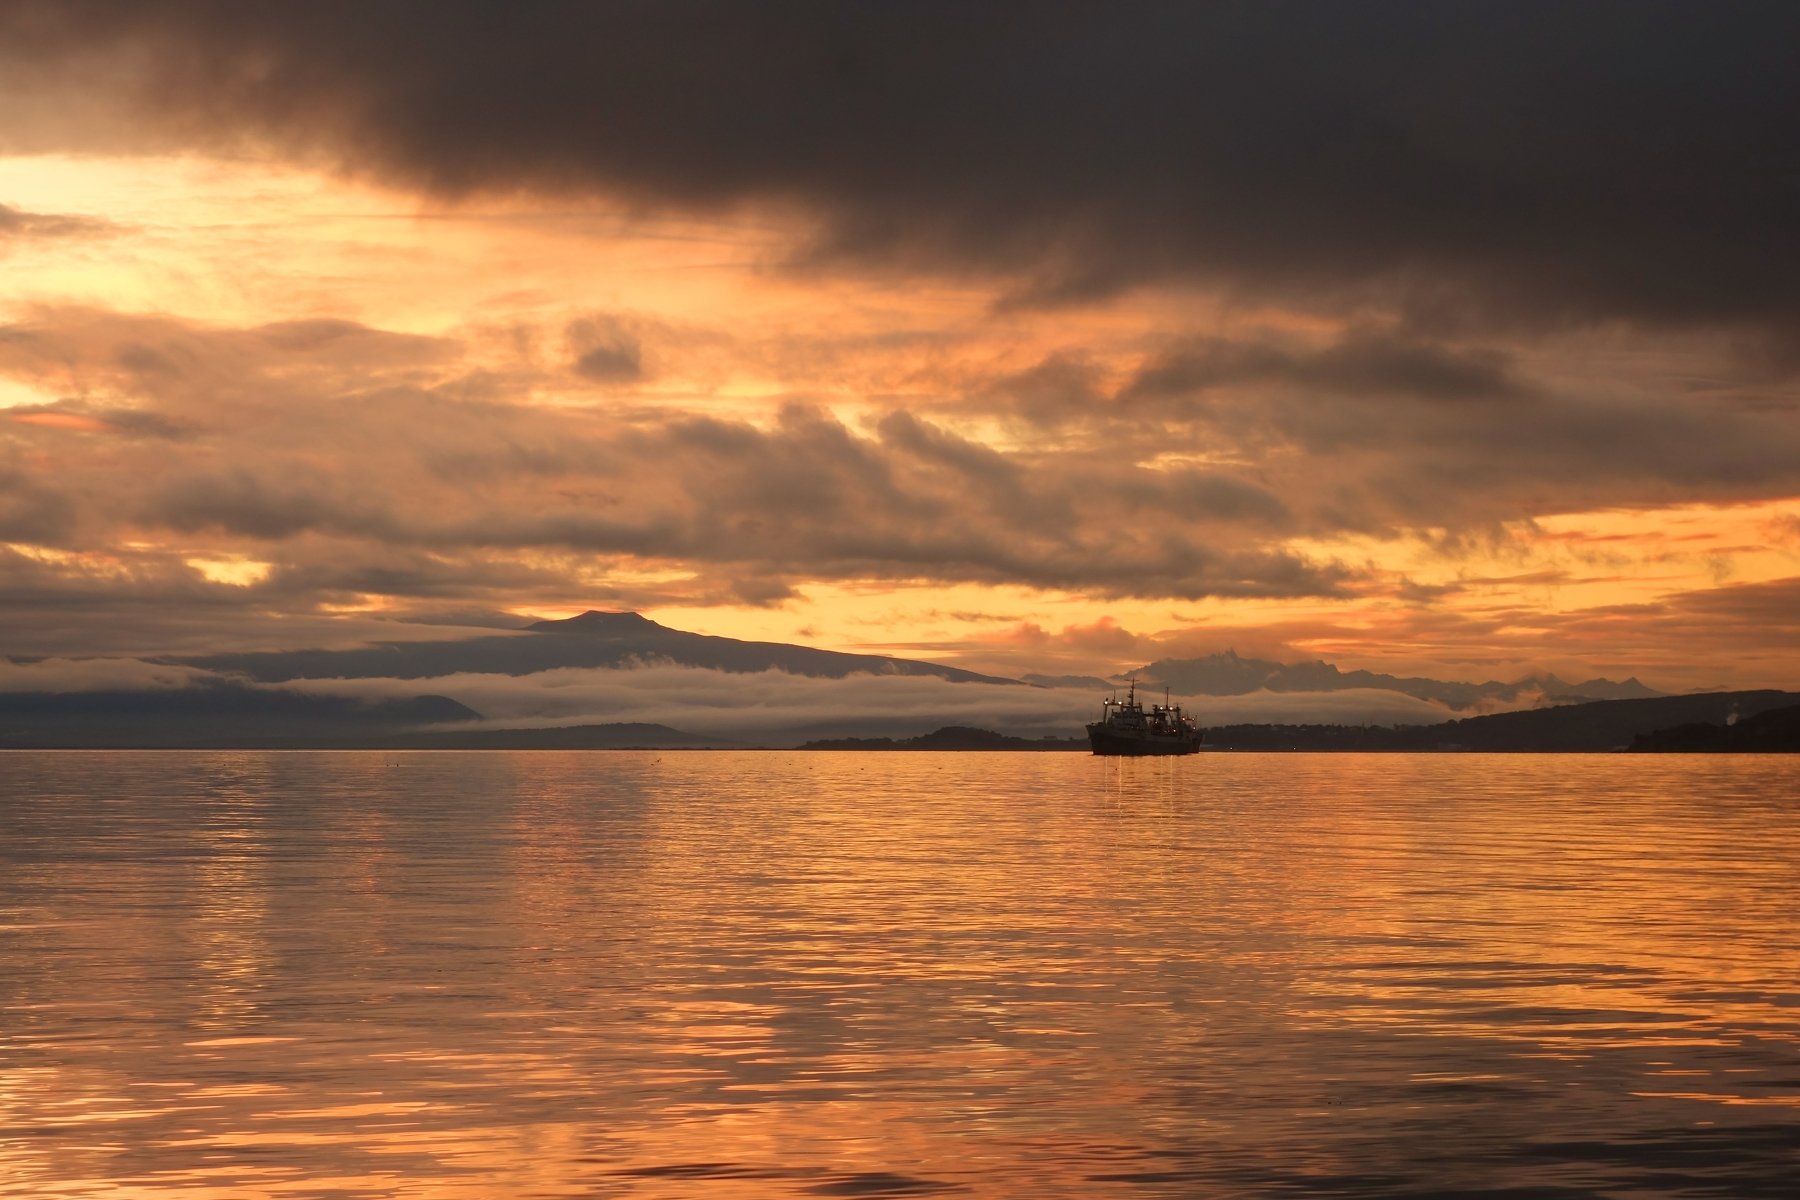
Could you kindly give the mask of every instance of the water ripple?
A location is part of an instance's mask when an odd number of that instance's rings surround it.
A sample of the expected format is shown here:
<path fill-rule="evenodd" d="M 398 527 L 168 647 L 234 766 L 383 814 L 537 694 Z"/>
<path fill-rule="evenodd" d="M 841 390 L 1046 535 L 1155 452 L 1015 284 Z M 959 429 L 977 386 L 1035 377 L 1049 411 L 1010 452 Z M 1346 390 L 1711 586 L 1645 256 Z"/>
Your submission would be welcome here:
<path fill-rule="evenodd" d="M 1800 1191 L 1800 763 L 1782 759 L 1601 756 L 1208 755 L 1177 762 L 1104 761 L 1079 755 L 84 753 L 0 754 L 0 1196 L 925 1196 L 1791 1196 Z"/>

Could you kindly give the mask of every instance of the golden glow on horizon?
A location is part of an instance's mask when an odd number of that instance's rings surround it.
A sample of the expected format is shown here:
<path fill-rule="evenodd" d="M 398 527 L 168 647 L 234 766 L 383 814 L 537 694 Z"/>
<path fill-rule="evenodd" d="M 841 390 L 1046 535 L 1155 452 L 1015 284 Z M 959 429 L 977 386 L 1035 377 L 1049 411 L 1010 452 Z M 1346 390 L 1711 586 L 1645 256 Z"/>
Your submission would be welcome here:
<path fill-rule="evenodd" d="M 0 543 L 0 549 L 36 561 L 61 565 L 82 561 L 85 556 L 51 547 L 17 542 Z"/>
<path fill-rule="evenodd" d="M 11 408 L 45 405 L 53 402 L 58 398 L 21 381 L 0 377 L 0 411 Z"/>
<path fill-rule="evenodd" d="M 273 564 L 254 560 L 230 558 L 189 557 L 183 561 L 210 581 L 240 587 L 246 587 L 266 579 L 273 568 Z"/>
<path fill-rule="evenodd" d="M 1433 646 L 1403 631 L 1418 603 L 1378 595 L 1349 599 L 1094 599 L 1080 594 L 988 585 L 854 586 L 814 582 L 780 609 L 661 606 L 648 614 L 675 627 L 752 639 L 801 642 L 855 652 L 917 654 L 999 671 L 1028 648 L 1045 669 L 1108 673 L 1143 658 L 1111 638 L 1059 639 L 1058 634 L 1106 619 L 1127 631 L 1160 639 L 1186 653 L 1215 653 L 1231 648 L 1283 658 L 1314 657 L 1377 670 L 1452 669 L 1463 660 L 1452 645 Z M 1367 540 L 1304 544 L 1315 557 L 1365 563 L 1394 582 L 1453 589 L 1428 603 L 1452 612 L 1566 614 L 1655 601 L 1722 581 L 1755 584 L 1800 574 L 1800 500 L 1729 506 L 1685 505 L 1669 509 L 1561 514 L 1509 530 L 1509 539 L 1482 556 L 1446 556 L 1416 542 Z M 1526 626 L 1491 632 L 1494 670 L 1579 669 L 1544 660 L 1542 628 Z M 1279 634 L 1267 645 L 1248 632 L 1260 624 L 1277 631 L 1329 622 L 1332 630 L 1312 636 Z M 1020 627 L 1038 627 L 1046 637 L 1020 639 Z"/>
<path fill-rule="evenodd" d="M 1726 582 L 1755 583 L 1790 577 L 1800 572 L 1800 499 L 1728 505 L 1686 504 L 1666 508 L 1557 513 L 1507 526 L 1504 538 L 1475 552 L 1445 555 L 1428 542 L 1367 539 L 1293 542 L 1294 547 L 1320 558 L 1369 563 L 1384 573 L 1402 576 L 1420 585 L 1455 587 L 1481 597 L 1488 604 L 1519 604 L 1558 613 L 1606 605 L 1649 602 L 1663 595 Z"/>
<path fill-rule="evenodd" d="M 76 413 L 58 412 L 15 413 L 9 416 L 15 423 L 81 432 L 98 433 L 112 432 L 115 427 L 106 421 Z"/>

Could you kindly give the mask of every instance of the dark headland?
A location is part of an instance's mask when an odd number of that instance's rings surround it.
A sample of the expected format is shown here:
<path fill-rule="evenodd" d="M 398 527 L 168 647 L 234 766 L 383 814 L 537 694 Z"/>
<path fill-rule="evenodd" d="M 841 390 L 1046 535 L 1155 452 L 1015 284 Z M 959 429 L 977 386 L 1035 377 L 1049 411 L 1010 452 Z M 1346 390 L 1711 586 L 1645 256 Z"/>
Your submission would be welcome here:
<path fill-rule="evenodd" d="M 1208 728 L 1207 743 L 1215 750 L 1294 751 L 1365 751 L 1598 752 L 1689 747 L 1654 744 L 1663 731 L 1676 727 L 1721 726 L 1774 709 L 1800 704 L 1800 692 L 1750 691 L 1597 702 L 1494 714 L 1428 725 L 1392 726 L 1238 724 Z M 1742 742 L 1729 749 L 1776 749 Z"/>
<path fill-rule="evenodd" d="M 946 726 L 927 734 L 899 739 L 886 737 L 825 739 L 808 742 L 798 748 L 804 750 L 895 751 L 1053 751 L 1086 750 L 1090 748 L 1087 738 L 1059 738 L 1051 736 L 1036 738 L 1017 737 L 979 728 L 960 726 Z"/>
<path fill-rule="evenodd" d="M 1735 752 L 1792 751 L 1800 747 L 1800 693 L 1766 690 L 1594 702 L 1488 715 L 1427 725 L 1384 726 L 1335 724 L 1232 724 L 1206 728 L 1205 748 L 1216 751 L 1363 752 L 1509 752 L 1712 751 Z M 809 750 L 1088 750 L 1086 738 L 1015 738 L 981 729 L 947 727 L 914 738 L 848 738 L 810 742 L 800 748 Z"/>
<path fill-rule="evenodd" d="M 1634 738 L 1631 750 L 1639 752 L 1726 753 L 1800 753 L 1800 704 L 1768 710 L 1736 721 L 1687 723 Z"/>

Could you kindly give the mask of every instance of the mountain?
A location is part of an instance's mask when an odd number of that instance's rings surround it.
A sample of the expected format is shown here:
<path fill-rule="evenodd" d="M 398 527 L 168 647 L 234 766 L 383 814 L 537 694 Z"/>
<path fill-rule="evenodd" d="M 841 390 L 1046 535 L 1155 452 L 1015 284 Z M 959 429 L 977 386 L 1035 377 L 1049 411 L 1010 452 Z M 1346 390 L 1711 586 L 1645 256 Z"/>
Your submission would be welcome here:
<path fill-rule="evenodd" d="M 0 749 L 201 749 L 274 748 L 383 749 L 685 749 L 732 747 L 734 743 L 657 724 L 625 723 L 519 729 L 470 728 L 482 715 L 448 697 L 425 695 L 399 700 L 363 701 L 354 698 L 225 684 L 205 684 L 176 689 L 151 689 L 66 693 L 0 693 Z"/>
<path fill-rule="evenodd" d="M 737 748 L 737 744 L 718 738 L 692 734 L 660 723 L 624 722 L 575 726 L 510 729 L 450 729 L 403 733 L 384 739 L 378 748 L 415 749 L 524 749 L 528 750 L 655 749 L 708 749 Z"/>
<path fill-rule="evenodd" d="M 1637 736 L 1630 748 L 1635 752 L 1653 752 L 1800 753 L 1800 704 L 1767 710 L 1741 719 L 1742 713 L 1733 713 L 1722 723 L 1690 723 Z"/>
<path fill-rule="evenodd" d="M 311 650 L 213 655 L 172 661 L 273 683 L 304 679 L 361 678 L 423 679 L 465 673 L 522 676 L 560 668 L 617 668 L 667 663 L 743 674 L 774 670 L 802 676 L 840 678 L 859 673 L 936 677 L 956 682 L 1018 685 L 1017 681 L 935 664 L 882 656 L 844 653 L 782 643 L 749 641 L 687 632 L 669 628 L 633 612 L 586 612 L 570 619 L 533 622 L 516 632 L 449 641 L 388 642 L 344 650 Z"/>
<path fill-rule="evenodd" d="M 886 737 L 826 739 L 808 742 L 800 746 L 801 750 L 914 751 L 1050 751 L 1089 750 L 1088 738 L 1023 738 L 966 726 L 946 726 L 929 733 L 909 738 L 895 739 Z"/>
<path fill-rule="evenodd" d="M 187 687 L 0 693 L 0 747 L 111 746 L 590 748 L 791 745 L 822 738 L 849 748 L 998 748 L 1020 734 L 1031 749 L 1045 748 L 1035 735 L 1075 733 L 1090 700 L 1119 682 L 1086 675 L 1027 675 L 1023 682 L 933 663 L 691 633 L 664 626 L 635 612 L 592 612 L 440 641 L 389 641 L 355 648 L 223 654 L 160 661 L 214 673 Z M 1278 710 L 1325 717 L 1397 706 L 1436 722 L 1442 710 L 1535 706 L 1524 711 L 1413 727 L 1216 725 L 1208 741 L 1217 747 L 1431 749 L 1446 745 L 1499 749 L 1609 749 L 1661 728 L 1725 720 L 1733 696 L 1742 717 L 1767 708 L 1786 693 L 1720 693 L 1725 697 L 1664 697 L 1634 679 L 1568 683 L 1550 675 L 1476 684 L 1341 669 L 1323 661 L 1287 664 L 1228 653 L 1157 661 L 1137 671 L 1140 683 L 1194 697 L 1241 697 L 1206 702 L 1215 723 Z M 864 675 L 919 678 L 1008 688 L 908 687 L 902 704 L 876 680 L 825 683 Z M 382 700 L 328 694 L 330 682 L 281 687 L 294 681 L 428 680 L 432 683 L 344 683 L 344 692 L 385 694 Z M 692 681 L 629 671 L 662 664 L 720 673 Z M 416 687 L 459 694 L 487 710 L 487 717 L 448 696 L 406 696 Z M 704 732 L 627 720 L 641 716 L 688 725 L 687 713 Z M 971 731 L 959 724 L 972 719 L 998 725 L 1000 735 Z M 917 739 L 903 734 L 944 722 L 959 723 Z M 595 672 L 587 677 L 529 677 L 558 670 Z M 526 720 L 587 723 L 510 729 Z M 45 675 L 46 679 L 94 679 L 90 671 Z M 1309 694 L 1302 700 L 1270 700 L 1266 693 Z M 737 684 L 723 675 L 771 674 Z"/>
<path fill-rule="evenodd" d="M 206 684 L 180 688 L 54 693 L 0 693 L 0 748 L 232 748 L 339 747 L 383 744 L 423 726 L 442 726 L 475 721 L 482 715 L 448 697 L 430 695 L 380 701 L 224 684 Z"/>
<path fill-rule="evenodd" d="M 1238 725 L 1207 728 L 1206 744 L 1215 749 L 1258 750 L 1355 750 L 1410 751 L 1448 749 L 1505 752 L 1603 752 L 1632 746 L 1637 739 L 1668 727 L 1709 723 L 1723 724 L 1800 703 L 1800 693 L 1764 690 L 1602 701 L 1493 714 L 1428 725 L 1391 727 L 1332 725 Z"/>
<path fill-rule="evenodd" d="M 1183 696 L 1233 696 L 1264 690 L 1275 692 L 1325 692 L 1358 689 L 1391 690 L 1460 710 L 1493 703 L 1516 703 L 1522 698 L 1541 696 L 1543 702 L 1563 704 L 1592 700 L 1648 699 L 1664 695 L 1633 678 L 1620 682 L 1597 678 L 1572 685 L 1552 675 L 1529 676 L 1509 684 L 1491 680 L 1480 684 L 1388 675 L 1364 670 L 1341 671 L 1337 666 L 1321 661 L 1287 664 L 1266 660 L 1241 658 L 1233 651 L 1197 658 L 1159 660 L 1138 669 L 1139 683 L 1163 687 Z"/>

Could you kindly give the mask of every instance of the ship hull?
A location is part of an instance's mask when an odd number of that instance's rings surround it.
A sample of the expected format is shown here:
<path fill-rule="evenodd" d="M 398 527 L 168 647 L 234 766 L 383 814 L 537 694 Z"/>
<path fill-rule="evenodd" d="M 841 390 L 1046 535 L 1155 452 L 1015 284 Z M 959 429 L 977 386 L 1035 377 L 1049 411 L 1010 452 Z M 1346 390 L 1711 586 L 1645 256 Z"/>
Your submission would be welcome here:
<path fill-rule="evenodd" d="M 1199 751 L 1201 743 L 1199 737 L 1136 735 L 1122 734 L 1097 725 L 1089 725 L 1087 729 L 1093 754 L 1107 756 L 1161 756 L 1194 754 Z"/>

